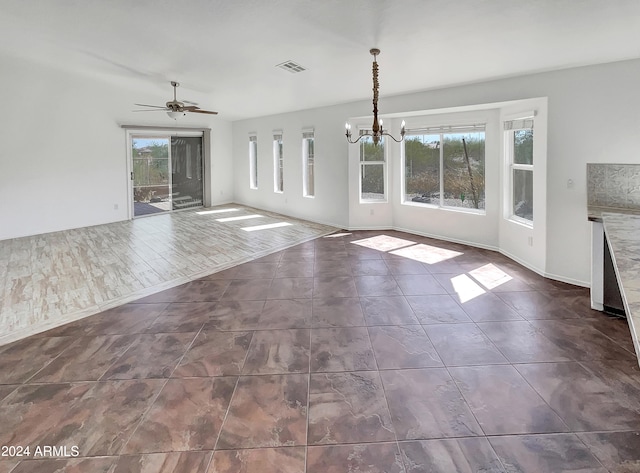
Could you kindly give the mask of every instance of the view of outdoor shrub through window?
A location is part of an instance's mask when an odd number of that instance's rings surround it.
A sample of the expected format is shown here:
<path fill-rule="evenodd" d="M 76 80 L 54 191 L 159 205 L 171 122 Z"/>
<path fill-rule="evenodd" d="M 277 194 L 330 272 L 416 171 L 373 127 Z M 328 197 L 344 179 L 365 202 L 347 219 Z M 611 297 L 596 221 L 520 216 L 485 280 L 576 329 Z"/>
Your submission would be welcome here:
<path fill-rule="evenodd" d="M 377 201 L 385 199 L 384 164 L 385 160 L 384 138 L 375 146 L 371 137 L 365 136 L 360 140 L 360 156 L 361 178 L 361 200 L 372 200 Z"/>
<path fill-rule="evenodd" d="M 404 201 L 442 206 L 475 209 L 485 209 L 485 131 L 458 131 L 420 134 L 408 134 L 404 142 L 405 152 L 405 192 Z"/>
<path fill-rule="evenodd" d="M 522 218 L 526 220 L 533 221 L 533 129 L 512 130 L 513 154 L 513 215 Z"/>

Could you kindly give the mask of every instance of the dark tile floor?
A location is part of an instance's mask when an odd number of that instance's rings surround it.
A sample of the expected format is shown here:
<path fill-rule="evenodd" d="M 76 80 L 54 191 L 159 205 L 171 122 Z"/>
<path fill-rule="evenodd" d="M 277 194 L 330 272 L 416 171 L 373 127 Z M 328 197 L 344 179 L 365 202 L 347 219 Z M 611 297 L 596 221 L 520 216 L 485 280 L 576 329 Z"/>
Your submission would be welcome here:
<path fill-rule="evenodd" d="M 589 309 L 589 291 L 542 278 L 498 254 L 396 232 L 357 232 L 318 239 L 51 331 L 0 348 L 0 446 L 30 446 L 29 458 L 0 457 L 0 473 L 48 472 L 161 473 L 301 473 L 386 472 L 391 473 L 550 472 L 640 472 L 640 373 L 626 323 Z M 77 458 L 35 456 L 37 446 L 77 447 Z"/>

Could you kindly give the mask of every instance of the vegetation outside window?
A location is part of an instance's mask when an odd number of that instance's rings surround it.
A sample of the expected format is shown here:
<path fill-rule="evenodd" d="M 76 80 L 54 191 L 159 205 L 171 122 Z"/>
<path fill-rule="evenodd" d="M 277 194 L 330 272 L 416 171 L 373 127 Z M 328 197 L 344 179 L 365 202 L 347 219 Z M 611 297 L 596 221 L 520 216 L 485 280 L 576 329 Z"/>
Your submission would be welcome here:
<path fill-rule="evenodd" d="M 314 138 L 314 130 L 307 130 L 303 132 L 302 148 L 303 169 L 303 196 L 308 197 L 314 197 L 315 193 L 315 186 L 314 167 L 315 161 Z"/>
<path fill-rule="evenodd" d="M 274 170 L 274 192 L 283 193 L 283 148 L 282 133 L 280 132 L 278 133 L 274 132 L 273 141 Z"/>
<path fill-rule="evenodd" d="M 258 182 L 257 159 L 257 135 L 249 135 L 249 161 L 250 183 L 250 189 L 258 189 Z"/>
<path fill-rule="evenodd" d="M 404 143 L 404 165 L 405 169 L 404 190 L 404 203 L 428 204 L 437 206 L 485 210 L 485 128 L 483 124 L 457 127 L 437 127 L 408 131 Z"/>
<path fill-rule="evenodd" d="M 529 225 L 533 225 L 533 149 L 534 143 L 533 116 L 504 122 L 506 150 L 505 156 L 508 160 L 510 171 L 510 218 Z"/>

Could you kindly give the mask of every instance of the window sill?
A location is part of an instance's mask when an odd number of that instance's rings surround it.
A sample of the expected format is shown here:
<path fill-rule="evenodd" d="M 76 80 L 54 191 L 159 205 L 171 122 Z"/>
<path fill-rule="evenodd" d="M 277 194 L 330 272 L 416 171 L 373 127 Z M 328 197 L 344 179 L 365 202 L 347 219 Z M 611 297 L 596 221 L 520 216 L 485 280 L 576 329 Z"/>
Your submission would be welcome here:
<path fill-rule="evenodd" d="M 506 219 L 506 220 L 510 222 L 529 229 L 532 230 L 533 228 L 533 222 L 513 215 Z"/>
<path fill-rule="evenodd" d="M 359 203 L 362 204 L 388 204 L 388 199 L 384 198 L 386 199 L 374 200 L 359 200 Z"/>
<path fill-rule="evenodd" d="M 461 208 L 455 207 L 443 206 L 431 204 L 406 201 L 400 204 L 411 207 L 425 208 L 446 211 L 469 214 L 476 215 L 486 216 L 486 209 L 481 209 Z"/>

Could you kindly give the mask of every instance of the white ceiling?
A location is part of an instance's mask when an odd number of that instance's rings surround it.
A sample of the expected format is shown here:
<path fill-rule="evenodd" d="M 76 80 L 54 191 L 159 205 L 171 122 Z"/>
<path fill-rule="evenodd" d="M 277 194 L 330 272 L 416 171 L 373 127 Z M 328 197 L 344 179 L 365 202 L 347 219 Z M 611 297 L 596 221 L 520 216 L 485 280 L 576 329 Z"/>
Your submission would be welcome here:
<path fill-rule="evenodd" d="M 608 62 L 640 57 L 640 0 L 135 0 L 0 0 L 0 28 L 3 32 L 0 52 L 25 57 L 139 91 L 142 99 L 162 104 L 171 97 L 170 79 L 182 82 L 178 97 L 198 101 L 202 108 L 218 110 L 222 117 L 232 120 L 371 98 L 371 46 L 383 50 L 378 59 L 380 67 L 381 96 L 582 65 Z M 309 70 L 295 75 L 273 66 L 292 59 Z"/>

